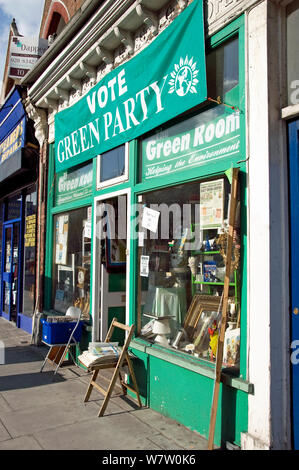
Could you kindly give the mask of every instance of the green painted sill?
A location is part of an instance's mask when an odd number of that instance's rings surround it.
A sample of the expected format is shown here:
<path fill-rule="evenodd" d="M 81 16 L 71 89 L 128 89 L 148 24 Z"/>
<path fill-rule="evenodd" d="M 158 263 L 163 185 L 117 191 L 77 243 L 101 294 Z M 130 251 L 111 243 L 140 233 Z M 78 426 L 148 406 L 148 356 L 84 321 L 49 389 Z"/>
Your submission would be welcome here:
<path fill-rule="evenodd" d="M 215 376 L 213 364 L 209 365 L 203 364 L 199 359 L 191 357 L 177 351 L 168 350 L 160 346 L 148 343 L 141 339 L 136 338 L 131 341 L 130 349 L 134 349 L 176 365 L 214 380 Z M 221 375 L 221 382 L 227 386 L 237 389 L 249 394 L 254 394 L 254 388 L 253 384 L 241 378 L 232 375 L 225 371 L 223 371 Z"/>

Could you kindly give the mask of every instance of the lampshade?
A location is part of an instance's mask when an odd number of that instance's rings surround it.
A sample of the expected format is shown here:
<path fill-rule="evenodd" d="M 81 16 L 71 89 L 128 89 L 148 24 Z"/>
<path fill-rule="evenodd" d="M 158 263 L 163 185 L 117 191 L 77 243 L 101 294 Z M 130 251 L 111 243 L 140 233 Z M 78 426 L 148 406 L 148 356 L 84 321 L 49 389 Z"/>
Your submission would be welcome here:
<path fill-rule="evenodd" d="M 66 312 L 66 316 L 69 316 L 77 318 L 81 315 L 81 310 L 77 307 L 72 306 L 68 308 Z"/>
<path fill-rule="evenodd" d="M 154 321 L 153 330 L 152 330 L 154 334 L 161 335 L 169 334 L 171 331 L 168 318 L 162 319 L 164 318 L 159 318 L 159 320 L 156 320 Z"/>

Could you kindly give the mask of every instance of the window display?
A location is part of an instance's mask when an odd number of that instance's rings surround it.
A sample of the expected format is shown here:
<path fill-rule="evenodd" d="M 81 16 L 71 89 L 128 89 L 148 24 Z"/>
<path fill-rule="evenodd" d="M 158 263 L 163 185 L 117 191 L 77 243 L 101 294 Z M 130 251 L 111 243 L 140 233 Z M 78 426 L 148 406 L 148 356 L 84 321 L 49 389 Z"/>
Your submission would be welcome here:
<path fill-rule="evenodd" d="M 65 313 L 69 306 L 75 305 L 80 308 L 85 317 L 89 319 L 90 301 L 90 273 L 91 251 L 91 207 L 85 207 L 54 216 L 54 265 L 53 288 L 53 305 L 55 310 L 61 313 Z"/>
<path fill-rule="evenodd" d="M 215 361 L 219 328 L 222 312 L 222 295 L 224 283 L 227 233 L 231 186 L 228 178 L 224 175 L 217 178 L 195 182 L 147 193 L 139 197 L 139 237 L 138 242 L 139 258 L 139 335 L 149 341 L 190 354 L 206 360 Z M 228 304 L 228 313 L 231 331 L 239 328 L 239 315 L 238 276 L 240 252 L 240 218 L 238 214 L 240 207 L 238 203 L 237 218 L 234 234 L 234 242 Z M 226 351 L 226 364 L 237 366 L 237 351 L 232 352 L 231 341 L 238 345 L 238 335 L 230 334 L 230 347 Z"/>

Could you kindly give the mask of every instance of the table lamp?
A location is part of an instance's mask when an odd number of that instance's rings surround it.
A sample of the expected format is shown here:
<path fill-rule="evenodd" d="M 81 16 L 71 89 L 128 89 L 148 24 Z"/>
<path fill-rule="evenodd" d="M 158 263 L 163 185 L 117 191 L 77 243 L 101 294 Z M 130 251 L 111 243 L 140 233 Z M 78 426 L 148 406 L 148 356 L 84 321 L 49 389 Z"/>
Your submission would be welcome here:
<path fill-rule="evenodd" d="M 81 314 L 81 309 L 78 309 L 80 308 L 74 306 L 70 306 L 67 310 L 66 312 L 66 316 L 70 316 L 76 318 L 78 318 Z"/>
<path fill-rule="evenodd" d="M 155 342 L 165 346 L 168 346 L 168 342 L 166 336 L 166 335 L 170 333 L 171 331 L 169 323 L 169 318 L 165 318 L 161 317 L 160 318 L 154 321 L 153 330 L 153 334 L 156 334 Z"/>

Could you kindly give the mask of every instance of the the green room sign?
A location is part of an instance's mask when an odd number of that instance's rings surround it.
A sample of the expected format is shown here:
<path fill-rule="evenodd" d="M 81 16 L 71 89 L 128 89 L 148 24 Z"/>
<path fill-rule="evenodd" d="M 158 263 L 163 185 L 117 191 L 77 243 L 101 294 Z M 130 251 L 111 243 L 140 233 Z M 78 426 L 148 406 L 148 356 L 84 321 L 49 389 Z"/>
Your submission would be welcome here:
<path fill-rule="evenodd" d="M 55 198 L 54 205 L 57 206 L 78 200 L 87 197 L 91 196 L 92 192 L 93 172 L 93 164 L 89 164 L 73 171 L 65 171 L 60 173 L 56 175 L 55 194 Z"/>
<path fill-rule="evenodd" d="M 189 169 L 224 158 L 233 158 L 240 157 L 241 146 L 240 139 L 240 116 L 239 112 L 228 111 L 207 122 L 207 113 L 200 114 L 195 118 L 188 120 L 194 125 L 197 120 L 197 125 L 189 130 L 173 135 L 165 130 L 160 133 L 147 138 L 142 143 L 142 179 L 148 179 Z M 209 111 L 210 115 L 214 111 Z"/>
<path fill-rule="evenodd" d="M 207 97 L 204 37 L 203 0 L 194 0 L 151 44 L 130 60 L 109 73 L 83 97 L 71 107 L 61 111 L 55 115 L 55 157 L 56 173 L 88 160 L 104 152 L 140 136 L 204 101 Z"/>

